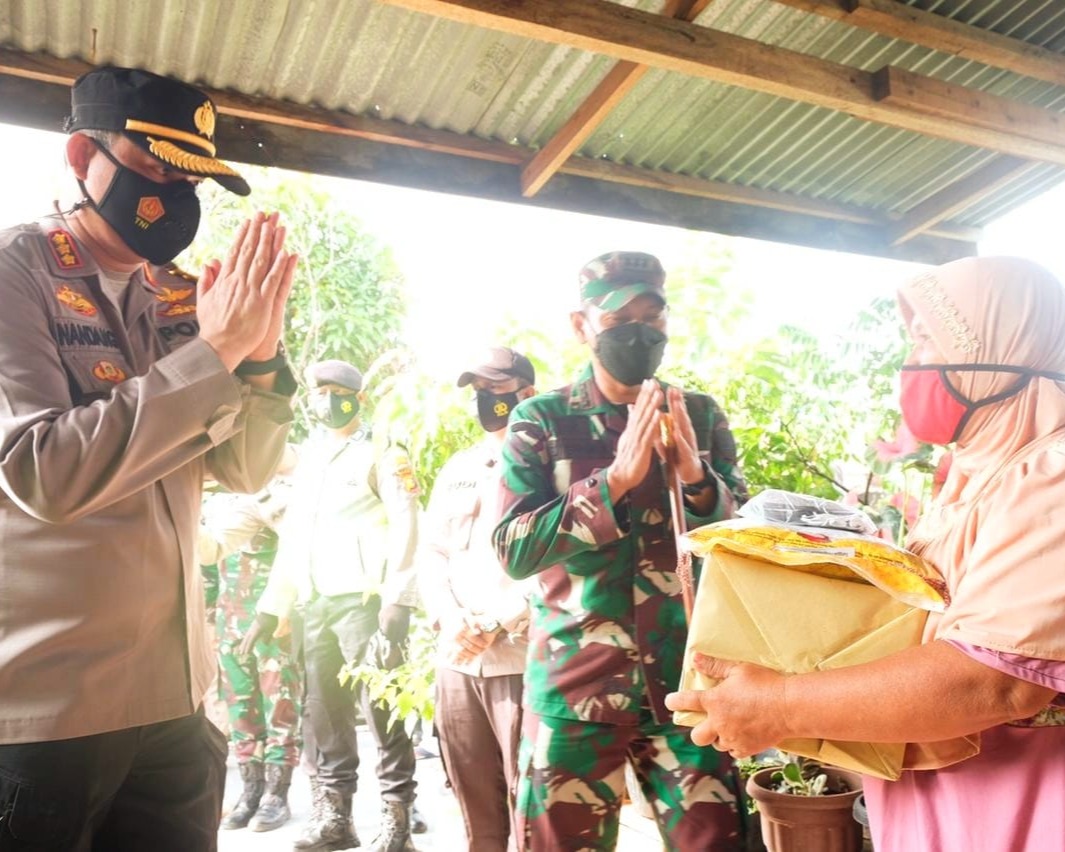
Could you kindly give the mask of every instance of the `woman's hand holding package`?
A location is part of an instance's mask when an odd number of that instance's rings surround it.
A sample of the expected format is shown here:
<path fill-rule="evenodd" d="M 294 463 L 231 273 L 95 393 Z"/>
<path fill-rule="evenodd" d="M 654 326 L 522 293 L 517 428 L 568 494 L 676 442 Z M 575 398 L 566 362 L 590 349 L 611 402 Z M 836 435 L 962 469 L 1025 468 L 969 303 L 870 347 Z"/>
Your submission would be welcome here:
<path fill-rule="evenodd" d="M 695 690 L 673 693 L 666 697 L 668 709 L 704 712 L 707 718 L 692 729 L 692 742 L 702 746 L 708 745 L 737 757 L 751 755 L 772 747 L 790 735 L 785 708 L 785 676 L 764 667 L 722 660 L 695 653 L 693 661 L 694 668 L 707 676 L 721 681 L 709 690 Z"/>

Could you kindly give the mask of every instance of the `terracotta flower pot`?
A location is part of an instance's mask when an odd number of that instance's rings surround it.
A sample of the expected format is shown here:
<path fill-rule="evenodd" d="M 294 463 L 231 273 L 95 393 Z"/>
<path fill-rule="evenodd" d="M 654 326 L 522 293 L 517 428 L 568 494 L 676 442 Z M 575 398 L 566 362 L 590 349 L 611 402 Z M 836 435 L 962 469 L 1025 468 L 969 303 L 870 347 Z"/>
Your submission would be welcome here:
<path fill-rule="evenodd" d="M 811 797 L 777 792 L 771 789 L 771 777 L 775 768 L 766 768 L 749 776 L 746 787 L 748 793 L 758 804 L 763 840 L 769 852 L 860 852 L 863 841 L 861 827 L 853 818 L 853 803 L 861 793 L 862 784 L 860 775 L 849 771 L 829 768 L 824 770 L 831 780 L 840 779 L 850 788 L 850 792 Z"/>

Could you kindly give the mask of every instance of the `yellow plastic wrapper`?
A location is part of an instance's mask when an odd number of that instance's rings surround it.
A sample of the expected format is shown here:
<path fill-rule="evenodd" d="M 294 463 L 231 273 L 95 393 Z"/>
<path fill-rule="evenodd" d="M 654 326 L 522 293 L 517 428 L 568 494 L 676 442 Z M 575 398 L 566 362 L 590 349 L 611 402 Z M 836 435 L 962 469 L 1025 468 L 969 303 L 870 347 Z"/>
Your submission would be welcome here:
<path fill-rule="evenodd" d="M 916 608 L 938 612 L 943 612 L 950 600 L 946 585 L 937 569 L 925 560 L 884 540 L 852 532 L 826 528 L 769 525 L 742 518 L 708 525 L 691 531 L 684 537 L 685 546 L 695 556 L 706 557 L 716 545 L 759 561 L 790 567 L 819 576 L 872 584 L 896 599 Z"/>
<path fill-rule="evenodd" d="M 680 689 L 710 689 L 716 682 L 690 667 L 695 651 L 722 659 L 752 663 L 790 674 L 859 665 L 921 643 L 928 611 L 940 611 L 949 603 L 945 583 L 933 565 L 886 542 L 854 531 L 777 525 L 739 518 L 695 529 L 683 536 L 682 544 L 703 560 L 688 638 Z M 786 740 L 777 748 L 892 781 L 906 768 L 933 768 L 949 765 L 979 752 L 978 738 L 959 738 L 934 744 L 862 743 L 821 740 Z M 691 727 L 704 719 L 701 713 L 679 712 L 674 714 L 675 723 Z"/>

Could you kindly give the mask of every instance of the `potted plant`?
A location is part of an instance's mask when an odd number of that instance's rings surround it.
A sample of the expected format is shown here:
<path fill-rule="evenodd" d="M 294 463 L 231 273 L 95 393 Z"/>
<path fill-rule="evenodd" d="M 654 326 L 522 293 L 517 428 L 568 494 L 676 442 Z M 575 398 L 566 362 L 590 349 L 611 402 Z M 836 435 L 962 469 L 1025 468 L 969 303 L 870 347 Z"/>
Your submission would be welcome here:
<path fill-rule="evenodd" d="M 822 765 L 812 760 L 795 756 L 780 754 L 765 761 L 746 764 L 747 776 L 746 790 L 760 815 L 762 840 L 769 852 L 860 852 L 863 844 L 862 827 L 853 817 L 853 804 L 862 791 L 861 777 L 857 773 Z"/>

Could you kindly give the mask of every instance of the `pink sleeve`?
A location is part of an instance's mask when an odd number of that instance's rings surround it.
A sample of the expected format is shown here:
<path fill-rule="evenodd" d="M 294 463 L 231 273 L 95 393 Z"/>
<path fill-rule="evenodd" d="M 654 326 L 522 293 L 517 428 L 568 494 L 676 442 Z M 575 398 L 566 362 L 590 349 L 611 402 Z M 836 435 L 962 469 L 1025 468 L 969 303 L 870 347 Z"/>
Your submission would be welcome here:
<path fill-rule="evenodd" d="M 1052 703 L 1057 706 L 1065 705 L 1065 699 L 1062 694 L 1065 693 L 1065 662 L 1061 661 L 1032 658 L 998 651 L 954 640 L 945 640 L 960 651 L 976 661 L 1009 675 L 1025 681 L 1038 684 L 1058 691 L 1059 695 Z"/>

